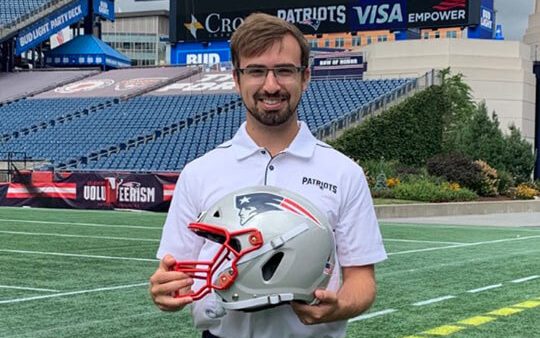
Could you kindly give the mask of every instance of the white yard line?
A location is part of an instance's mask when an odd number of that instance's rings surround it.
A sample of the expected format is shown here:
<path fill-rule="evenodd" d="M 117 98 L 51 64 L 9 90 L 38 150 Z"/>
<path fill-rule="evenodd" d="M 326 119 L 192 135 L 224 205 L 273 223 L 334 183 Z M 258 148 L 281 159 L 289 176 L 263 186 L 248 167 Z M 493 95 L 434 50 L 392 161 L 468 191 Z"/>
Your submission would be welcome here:
<path fill-rule="evenodd" d="M 142 286 L 147 286 L 148 284 L 146 281 L 145 283 L 141 283 L 128 285 L 124 285 L 112 287 L 98 288 L 96 289 L 84 290 L 69 292 L 60 293 L 49 295 L 38 296 L 22 298 L 6 300 L 0 301 L 0 304 L 9 304 L 37 300 L 60 297 L 76 295 L 90 293 L 107 291 L 123 289 Z"/>
<path fill-rule="evenodd" d="M 23 223 L 44 224 L 56 224 L 60 225 L 81 226 L 96 227 L 119 228 L 145 229 L 161 230 L 163 227 L 141 226 L 122 225 L 106 224 L 84 223 L 61 222 L 43 221 L 26 220 L 12 219 L 0 219 L 0 222 L 19 222 Z"/>
<path fill-rule="evenodd" d="M 31 291 L 50 292 L 61 292 L 58 290 L 48 289 L 40 288 L 22 287 L 16 286 L 0 285 L 0 289 L 9 289 L 24 290 Z"/>
<path fill-rule="evenodd" d="M 348 322 L 352 322 L 369 319 L 375 317 L 377 317 L 396 312 L 399 310 L 395 309 L 386 309 L 379 311 L 365 314 L 349 319 Z M 411 304 L 414 306 L 422 306 L 444 301 L 447 300 L 462 297 L 464 293 L 460 293 L 457 296 L 453 295 L 449 295 L 418 302 Z M 466 291 L 468 293 L 476 293 L 502 287 L 504 283 L 500 283 Z M 536 279 L 540 277 L 539 275 L 534 275 L 532 276 L 526 277 L 509 281 L 512 283 L 519 283 L 528 281 Z"/>
<path fill-rule="evenodd" d="M 421 243 L 427 243 L 442 244 L 459 245 L 463 244 L 467 244 L 468 243 L 460 242 L 454 242 L 438 241 L 418 240 L 403 239 L 383 238 L 384 241 L 399 242 Z"/>
<path fill-rule="evenodd" d="M 510 281 L 513 283 L 521 283 L 523 282 L 532 280 L 540 278 L 540 276 L 538 275 L 534 275 L 532 276 L 526 277 Z"/>
<path fill-rule="evenodd" d="M 502 284 L 493 284 L 495 285 L 491 285 L 475 289 L 469 290 L 468 290 L 465 292 L 472 293 L 476 293 L 493 289 L 498 288 L 502 286 Z"/>
<path fill-rule="evenodd" d="M 387 309 L 381 311 L 370 313 L 362 315 L 349 319 L 348 322 L 353 322 L 361 320 L 363 320 L 375 317 L 384 315 L 398 311 L 395 309 Z"/>
<path fill-rule="evenodd" d="M 379 220 L 379 223 L 384 226 L 409 227 L 417 228 L 440 229 L 449 229 L 472 230 L 478 231 L 481 230 L 505 231 L 520 232 L 538 232 L 538 230 L 532 229 L 528 229 L 525 227 L 495 227 L 489 224 L 483 225 L 477 225 L 473 226 L 467 225 L 454 225 L 431 223 L 408 223 L 390 222 L 386 222 L 383 220 Z"/>
<path fill-rule="evenodd" d="M 157 242 L 161 241 L 159 239 L 137 238 L 125 237 L 121 237 L 99 236 L 75 235 L 70 234 L 52 233 L 44 233 L 30 232 L 8 231 L 4 231 L 0 230 L 0 234 L 12 234 L 16 235 L 39 236 L 43 236 L 62 237 L 79 238 L 96 239 L 117 240 L 138 241 Z"/>
<path fill-rule="evenodd" d="M 128 260 L 137 261 L 154 262 L 158 262 L 158 259 L 138 258 L 129 257 L 107 256 L 95 255 L 73 254 L 68 253 L 46 252 L 34 251 L 16 250 L 4 249 L 0 249 L 0 252 L 16 253 L 20 254 L 43 255 L 60 256 L 67 257 L 88 258 L 95 259 L 118 260 Z"/>
<path fill-rule="evenodd" d="M 540 238 L 540 235 L 536 236 L 531 236 L 511 238 L 497 240 L 480 242 L 468 243 L 448 246 L 442 247 L 434 247 L 421 249 L 401 251 L 390 253 L 387 255 L 399 255 L 413 253 L 432 251 L 448 249 L 457 248 L 490 244 L 500 243 L 514 241 L 518 241 L 537 238 Z"/>
<path fill-rule="evenodd" d="M 427 305 L 443 301 L 450 299 L 456 298 L 456 296 L 450 295 L 446 295 L 448 296 L 444 296 L 427 300 L 418 302 L 417 303 L 413 303 L 414 306 L 420 306 Z"/>

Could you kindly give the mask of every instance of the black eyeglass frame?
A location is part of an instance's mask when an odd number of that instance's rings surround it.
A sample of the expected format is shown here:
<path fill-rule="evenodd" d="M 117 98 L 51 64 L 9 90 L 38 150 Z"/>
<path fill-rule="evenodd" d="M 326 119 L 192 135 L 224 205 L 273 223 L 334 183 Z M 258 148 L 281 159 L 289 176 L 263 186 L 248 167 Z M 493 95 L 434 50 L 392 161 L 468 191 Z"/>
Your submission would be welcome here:
<path fill-rule="evenodd" d="M 267 77 L 269 72 L 272 71 L 274 76 L 277 79 L 281 77 L 277 75 L 276 70 L 283 69 L 294 69 L 295 73 L 290 75 L 295 75 L 299 73 L 301 73 L 307 69 L 307 66 L 280 66 L 278 67 L 269 68 L 265 67 L 253 67 L 239 68 L 235 68 L 235 71 L 239 74 L 241 74 L 246 75 L 245 71 L 254 70 L 263 70 L 266 72 L 263 74 L 261 74 L 260 78 L 262 79 Z M 252 74 L 247 74 L 248 76 Z"/>

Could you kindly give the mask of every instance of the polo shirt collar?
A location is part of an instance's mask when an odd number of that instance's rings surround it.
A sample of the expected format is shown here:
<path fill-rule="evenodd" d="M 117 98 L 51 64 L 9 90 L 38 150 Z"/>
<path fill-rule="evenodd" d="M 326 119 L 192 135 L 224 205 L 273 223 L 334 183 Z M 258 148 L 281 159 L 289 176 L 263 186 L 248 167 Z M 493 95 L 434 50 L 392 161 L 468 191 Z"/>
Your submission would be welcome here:
<path fill-rule="evenodd" d="M 311 133 L 305 122 L 299 121 L 300 129 L 288 148 L 287 148 L 282 152 L 303 158 L 309 158 L 313 155 L 317 141 L 317 140 Z M 263 149 L 256 144 L 246 131 L 246 123 L 244 121 L 232 139 L 232 145 L 235 151 L 236 157 L 239 160 L 244 159 Z"/>

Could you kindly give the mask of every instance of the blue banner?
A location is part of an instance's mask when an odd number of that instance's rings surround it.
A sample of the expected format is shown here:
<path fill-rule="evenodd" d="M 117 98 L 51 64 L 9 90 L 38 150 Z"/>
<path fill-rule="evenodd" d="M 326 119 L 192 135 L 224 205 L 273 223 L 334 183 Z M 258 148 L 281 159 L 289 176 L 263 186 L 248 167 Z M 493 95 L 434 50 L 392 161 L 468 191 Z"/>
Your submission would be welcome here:
<path fill-rule="evenodd" d="M 171 64 L 203 64 L 210 65 L 230 61 L 230 47 L 228 41 L 219 42 L 215 41 L 206 44 L 200 43 L 179 43 L 171 48 Z"/>
<path fill-rule="evenodd" d="M 107 0 L 94 0 L 93 5 L 94 13 L 108 20 L 113 21 L 115 20 L 114 3 L 113 1 Z"/>
<path fill-rule="evenodd" d="M 477 39 L 493 39 L 495 31 L 495 21 L 494 0 L 482 0 L 481 4 L 480 13 L 480 20 L 479 24 L 475 27 L 470 27 L 468 30 L 468 38 Z"/>
<path fill-rule="evenodd" d="M 35 47 L 49 38 L 49 37 L 72 24 L 77 22 L 88 14 L 88 4 L 86 0 L 79 0 L 64 7 L 54 12 L 27 28 L 19 32 L 16 41 L 16 55 L 19 55 L 28 50 Z"/>

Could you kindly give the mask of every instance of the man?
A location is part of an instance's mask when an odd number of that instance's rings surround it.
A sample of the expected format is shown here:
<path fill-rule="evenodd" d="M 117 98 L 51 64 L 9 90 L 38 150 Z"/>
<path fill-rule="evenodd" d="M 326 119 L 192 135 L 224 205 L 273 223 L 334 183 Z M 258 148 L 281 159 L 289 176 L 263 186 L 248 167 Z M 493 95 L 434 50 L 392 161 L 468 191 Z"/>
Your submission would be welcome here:
<path fill-rule="evenodd" d="M 305 123 L 298 121 L 297 110 L 303 91 L 307 88 L 310 77 L 309 60 L 309 47 L 301 32 L 293 25 L 275 17 L 264 14 L 251 14 L 232 36 L 231 46 L 234 82 L 247 110 L 245 122 L 232 139 L 187 165 L 179 178 L 166 222 L 157 256 L 161 259 L 158 269 L 150 279 L 150 292 L 155 303 L 161 310 L 172 311 L 181 309 L 190 303 L 195 325 L 204 331 L 202 337 L 344 337 L 347 320 L 363 312 L 373 303 L 376 291 L 373 265 L 386 257 L 368 186 L 362 170 L 354 162 L 312 136 Z M 337 265 L 327 290 L 316 290 L 315 295 L 319 302 L 318 306 L 295 303 L 252 313 L 235 311 L 220 314 L 213 294 L 195 303 L 190 297 L 174 298 L 173 293 L 179 289 L 181 294 L 188 295 L 192 287 L 197 290 L 192 279 L 184 273 L 169 271 L 177 260 L 208 260 L 214 256 L 215 245 L 187 230 L 187 224 L 223 196 L 238 189 L 255 185 L 270 185 L 284 188 L 300 194 L 316 205 L 328 218 L 333 228 L 337 245 Z M 245 209 L 245 218 L 249 217 L 249 209 Z"/>

